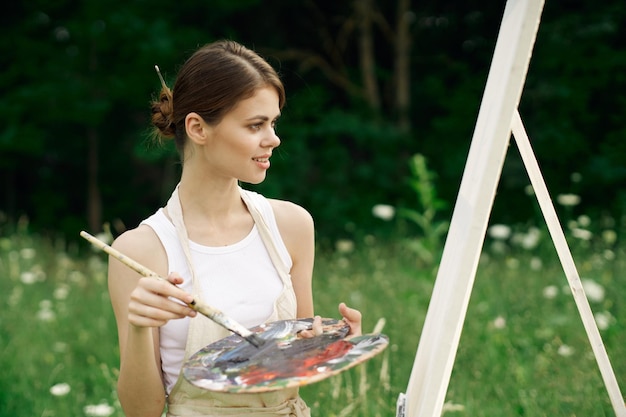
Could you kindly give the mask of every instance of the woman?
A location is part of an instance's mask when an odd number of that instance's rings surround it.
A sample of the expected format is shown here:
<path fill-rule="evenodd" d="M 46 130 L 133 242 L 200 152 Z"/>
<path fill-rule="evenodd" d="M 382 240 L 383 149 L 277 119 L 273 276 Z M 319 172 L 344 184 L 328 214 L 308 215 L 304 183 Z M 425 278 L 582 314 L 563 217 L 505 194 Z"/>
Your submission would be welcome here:
<path fill-rule="evenodd" d="M 269 199 L 239 187 L 239 181 L 256 184 L 265 179 L 273 150 L 281 143 L 274 129 L 285 101 L 284 87 L 273 68 L 254 52 L 232 41 L 222 41 L 202 47 L 191 56 L 181 68 L 172 92 L 164 83 L 158 100 L 152 103 L 152 120 L 161 138 L 174 138 L 183 166 L 180 182 L 168 203 L 136 228 L 121 235 L 113 244 L 115 248 L 163 276 L 168 276 L 169 283 L 140 276 L 114 259 L 109 262 L 109 290 L 117 322 L 121 359 L 118 386 L 119 399 L 127 416 L 159 417 L 167 404 L 168 416 L 233 416 L 237 415 L 280 416 L 309 416 L 309 410 L 295 388 L 264 394 L 234 394 L 214 393 L 196 388 L 180 376 L 181 365 L 189 356 L 208 344 L 228 335 L 227 331 L 203 317 L 194 320 L 196 312 L 183 304 L 199 298 L 248 327 L 271 321 L 313 316 L 312 275 L 314 256 L 314 228 L 311 216 L 304 208 L 289 202 Z M 350 326 L 351 335 L 361 334 L 361 313 L 340 303 L 339 312 Z M 320 320 L 316 316 L 314 329 L 319 332 Z M 311 331 L 304 336 L 314 337 Z"/>

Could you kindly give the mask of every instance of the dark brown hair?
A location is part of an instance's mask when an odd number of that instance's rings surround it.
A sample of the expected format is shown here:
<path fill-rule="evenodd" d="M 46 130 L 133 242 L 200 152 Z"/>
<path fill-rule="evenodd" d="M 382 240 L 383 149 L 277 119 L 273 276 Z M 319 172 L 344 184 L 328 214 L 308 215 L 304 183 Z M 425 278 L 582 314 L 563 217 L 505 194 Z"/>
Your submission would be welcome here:
<path fill-rule="evenodd" d="M 159 139 L 174 138 L 178 150 L 181 155 L 186 141 L 184 121 L 188 113 L 195 112 L 203 118 L 206 123 L 213 125 L 219 123 L 225 114 L 235 107 L 241 100 L 251 97 L 260 88 L 269 86 L 275 88 L 279 97 L 279 108 L 283 108 L 285 101 L 284 87 L 276 71 L 262 58 L 255 52 L 233 41 L 219 41 L 201 47 L 185 62 L 179 71 L 173 90 L 163 86 L 157 100 L 151 103 L 152 123 Z"/>

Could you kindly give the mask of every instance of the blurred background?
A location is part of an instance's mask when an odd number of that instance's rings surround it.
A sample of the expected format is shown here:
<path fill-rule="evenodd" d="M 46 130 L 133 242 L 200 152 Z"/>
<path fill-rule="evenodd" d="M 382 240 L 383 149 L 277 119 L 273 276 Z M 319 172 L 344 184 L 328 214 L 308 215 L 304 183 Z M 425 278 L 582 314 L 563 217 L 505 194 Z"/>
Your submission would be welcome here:
<path fill-rule="evenodd" d="M 0 63 L 0 213 L 9 224 L 27 216 L 31 229 L 43 233 L 63 233 L 74 237 L 80 228 L 98 232 L 109 222 L 115 234 L 132 227 L 164 203 L 178 177 L 180 167 L 174 149 L 155 147 L 149 140 L 149 101 L 161 86 L 153 67 L 157 63 L 171 86 L 179 66 L 198 46 L 222 38 L 235 39 L 260 53 L 281 73 L 289 96 L 277 131 L 282 140 L 266 182 L 255 188 L 271 197 L 293 200 L 312 211 L 320 240 L 346 237 L 363 230 L 383 236 L 399 226 L 371 216 L 373 206 L 415 207 L 415 189 L 410 185 L 412 156 L 422 154 L 440 201 L 438 217 L 449 219 L 456 198 L 504 7 L 505 1 L 304 1 L 282 0 L 144 1 L 33 0 L 9 3 L 0 17 L 2 25 Z M 577 194 L 580 203 L 573 208 L 594 217 L 622 218 L 626 212 L 626 4 L 622 0 L 596 1 L 547 1 L 521 102 L 520 111 L 552 195 Z M 529 182 L 514 144 L 508 153 L 491 220 L 508 224 L 526 221 L 538 212 L 524 191 Z"/>

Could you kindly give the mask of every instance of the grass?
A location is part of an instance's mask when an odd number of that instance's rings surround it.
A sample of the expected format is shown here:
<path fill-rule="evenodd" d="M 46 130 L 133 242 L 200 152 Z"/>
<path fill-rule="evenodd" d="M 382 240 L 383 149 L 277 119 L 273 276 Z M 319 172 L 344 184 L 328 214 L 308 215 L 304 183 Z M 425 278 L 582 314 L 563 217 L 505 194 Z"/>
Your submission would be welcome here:
<path fill-rule="evenodd" d="M 610 416 L 614 414 L 565 277 L 549 240 L 541 230 L 540 238 L 530 250 L 516 244 L 515 234 L 505 240 L 488 238 L 479 267 L 446 399 L 446 416 Z M 116 399 L 115 385 L 118 363 L 116 330 L 106 288 L 105 255 L 90 251 L 78 238 L 73 242 L 36 237 L 22 229 L 0 238 L 0 414 L 15 416 L 123 416 Z M 364 312 L 364 331 L 371 331 L 381 318 L 387 320 L 383 332 L 391 338 L 388 349 L 370 361 L 336 377 L 303 388 L 301 392 L 316 417 L 349 416 L 377 417 L 395 416 L 396 397 L 406 389 L 436 274 L 434 265 L 424 264 L 401 238 L 386 244 L 371 236 L 337 245 L 338 250 L 320 251 L 316 263 L 314 286 L 317 314 L 337 318 L 336 305 L 342 300 Z M 626 247 L 593 236 L 588 239 L 573 239 L 571 243 L 580 276 L 595 285 L 588 294 L 593 312 L 597 314 L 602 336 L 621 389 L 626 388 L 626 353 L 625 340 L 626 306 L 623 302 L 626 285 Z"/>

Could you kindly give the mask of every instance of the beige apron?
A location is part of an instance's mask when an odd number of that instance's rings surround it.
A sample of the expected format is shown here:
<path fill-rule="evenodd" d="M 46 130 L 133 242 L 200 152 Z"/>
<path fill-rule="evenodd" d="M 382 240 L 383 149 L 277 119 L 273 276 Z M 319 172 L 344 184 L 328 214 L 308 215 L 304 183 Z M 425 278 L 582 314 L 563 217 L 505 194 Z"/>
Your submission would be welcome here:
<path fill-rule="evenodd" d="M 168 397 L 167 417 L 211 417 L 232 416 L 261 417 L 279 416 L 300 417 L 310 417 L 310 410 L 299 396 L 297 388 L 293 388 L 257 394 L 239 394 L 219 393 L 201 389 L 192 385 L 183 377 L 182 372 Z M 259 211 L 244 190 L 241 190 L 241 196 L 252 216 L 262 239 L 283 282 L 283 290 L 275 302 L 273 312 L 266 322 L 296 318 L 296 299 L 288 270 L 278 252 L 268 226 Z M 205 346 L 230 334 L 230 332 L 202 315 L 189 320 L 189 328 L 183 364 L 193 354 Z M 177 186 L 167 204 L 167 210 L 175 226 L 184 251 L 192 278 L 194 298 L 202 299 L 201 286 L 195 276 L 190 253 L 186 229 L 184 225 Z"/>

